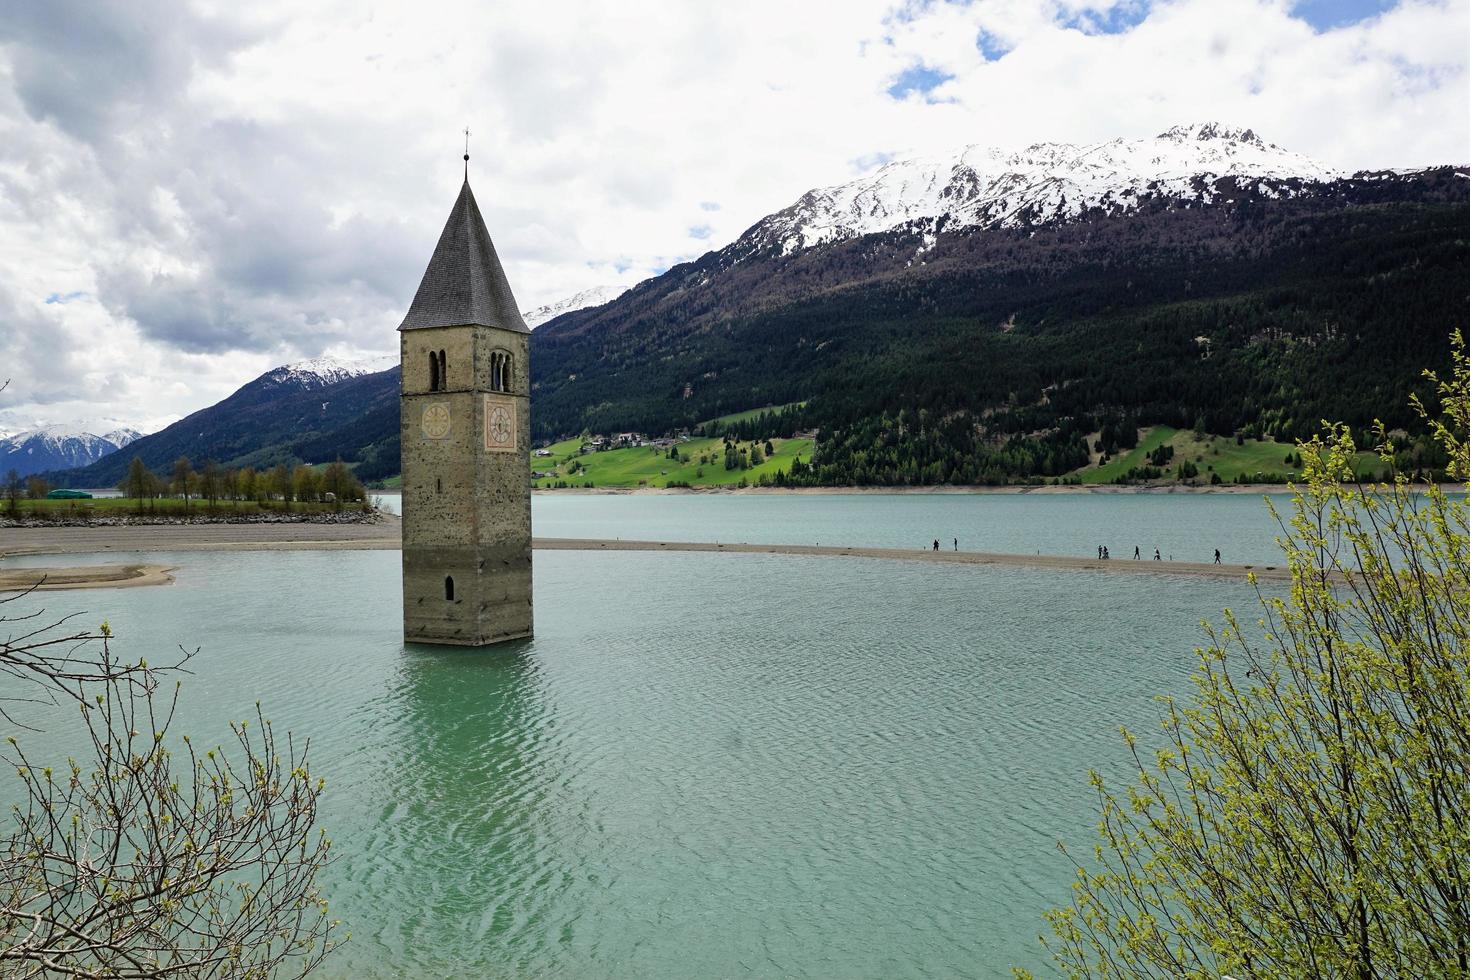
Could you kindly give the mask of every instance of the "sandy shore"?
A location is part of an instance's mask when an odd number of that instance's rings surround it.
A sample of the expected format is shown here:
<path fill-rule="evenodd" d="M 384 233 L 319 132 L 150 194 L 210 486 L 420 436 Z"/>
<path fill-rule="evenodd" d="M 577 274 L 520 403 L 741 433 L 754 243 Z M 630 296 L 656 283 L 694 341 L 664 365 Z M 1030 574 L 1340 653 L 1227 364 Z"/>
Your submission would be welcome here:
<path fill-rule="evenodd" d="M 93 528 L 33 528 L 0 530 L 0 559 L 7 555 L 169 551 L 314 550 L 397 550 L 400 546 L 401 521 L 394 517 L 376 525 L 182 525 Z M 1290 577 L 1283 567 L 1272 565 L 1215 565 L 1206 563 L 1115 560 L 1102 561 L 1097 558 L 860 547 L 582 539 L 538 538 L 533 543 L 537 550 L 689 552 L 841 557 L 1135 574 L 1161 574 L 1242 579 L 1251 571 L 1263 580 L 1285 580 Z M 88 569 L 16 569 L 6 574 L 35 574 L 44 570 L 55 576 L 66 571 L 80 585 Z M 157 566 L 101 566 L 97 569 Z M 97 584 L 118 585 L 116 577 Z"/>
<path fill-rule="evenodd" d="M 116 564 L 95 566 L 31 568 L 0 570 L 0 592 L 40 591 L 66 589 L 121 588 L 168 584 L 173 582 L 173 566 L 153 564 Z"/>
<path fill-rule="evenodd" d="M 394 550 L 401 546 L 401 519 L 386 514 L 380 522 L 369 524 L 322 524 L 300 523 L 259 524 L 207 524 L 10 528 L 0 529 L 0 559 L 9 555 L 210 550 Z"/>

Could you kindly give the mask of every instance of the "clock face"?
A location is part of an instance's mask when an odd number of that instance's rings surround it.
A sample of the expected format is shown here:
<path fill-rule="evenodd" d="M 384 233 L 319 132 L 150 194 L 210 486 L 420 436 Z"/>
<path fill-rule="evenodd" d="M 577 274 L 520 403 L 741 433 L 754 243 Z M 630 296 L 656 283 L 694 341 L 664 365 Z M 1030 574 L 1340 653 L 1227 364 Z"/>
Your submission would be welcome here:
<path fill-rule="evenodd" d="M 510 441 L 512 426 L 510 414 L 504 406 L 495 406 L 491 411 L 488 422 L 491 441 L 496 444 L 504 444 Z"/>
<path fill-rule="evenodd" d="M 451 416 L 448 404 L 441 402 L 427 404 L 423 410 L 421 420 L 421 428 L 425 438 L 433 440 L 442 440 L 449 436 L 451 429 Z"/>
<path fill-rule="evenodd" d="M 512 452 L 516 450 L 516 406 L 513 399 L 503 396 L 485 395 L 484 444 L 486 450 L 500 452 Z"/>

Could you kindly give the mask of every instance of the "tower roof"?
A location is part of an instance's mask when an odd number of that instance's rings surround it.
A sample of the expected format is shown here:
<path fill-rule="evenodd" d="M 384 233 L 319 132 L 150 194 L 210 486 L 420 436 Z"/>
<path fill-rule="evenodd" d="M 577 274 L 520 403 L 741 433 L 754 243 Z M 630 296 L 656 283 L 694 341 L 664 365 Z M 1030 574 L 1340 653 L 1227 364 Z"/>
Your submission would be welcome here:
<path fill-rule="evenodd" d="M 467 325 L 481 325 L 528 333 L 467 179 L 453 207 L 410 307 L 398 330 Z"/>

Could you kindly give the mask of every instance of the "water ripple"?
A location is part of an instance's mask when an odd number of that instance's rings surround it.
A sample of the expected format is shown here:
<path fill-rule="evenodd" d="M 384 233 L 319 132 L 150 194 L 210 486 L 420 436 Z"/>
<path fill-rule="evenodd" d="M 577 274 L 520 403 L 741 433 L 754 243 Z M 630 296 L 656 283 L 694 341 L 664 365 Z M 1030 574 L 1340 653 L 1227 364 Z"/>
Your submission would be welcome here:
<path fill-rule="evenodd" d="M 175 588 L 47 598 L 50 605 L 103 609 L 130 652 L 204 642 L 180 715 L 181 730 L 220 735 L 225 717 L 245 717 L 258 696 L 278 726 L 312 734 L 316 768 L 330 780 L 324 815 L 341 855 L 327 881 L 335 909 L 354 935 L 326 972 L 343 977 L 1005 976 L 1011 963 L 1037 965 L 1041 910 L 1066 898 L 1070 868 L 1053 848 L 1058 837 L 1087 842 L 1094 819 L 1085 768 L 1121 766 L 1117 725 L 1151 729 L 1159 692 L 1184 690 L 1198 620 L 1226 604 L 1246 607 L 1250 594 L 1226 583 L 781 556 L 554 552 L 537 555 L 537 639 L 485 652 L 404 648 L 399 640 L 396 554 L 304 553 L 176 556 L 184 570 Z"/>

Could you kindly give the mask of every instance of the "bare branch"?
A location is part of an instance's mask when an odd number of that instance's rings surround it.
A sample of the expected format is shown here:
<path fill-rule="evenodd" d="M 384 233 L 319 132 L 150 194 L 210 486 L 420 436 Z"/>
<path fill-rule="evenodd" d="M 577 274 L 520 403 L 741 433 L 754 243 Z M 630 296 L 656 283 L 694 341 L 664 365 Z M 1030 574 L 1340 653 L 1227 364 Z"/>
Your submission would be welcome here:
<path fill-rule="evenodd" d="M 310 774 L 309 744 L 278 738 L 258 705 L 253 719 L 231 724 L 232 745 L 199 751 L 189 737 L 171 731 L 181 687 L 176 677 L 194 654 L 181 648 L 179 660 L 161 668 L 116 657 L 109 627 L 79 632 L 67 626 L 74 616 L 48 622 L 39 610 L 0 618 L 21 631 L 0 643 L 0 671 L 30 687 L 32 697 L 10 696 L 3 708 L 26 702 L 76 703 L 87 759 L 49 766 L 31 758 L 20 738 L 8 738 L 0 756 L 22 785 L 21 802 L 12 808 L 12 830 L 0 842 L 0 975 L 20 977 L 63 976 L 125 978 L 302 976 L 317 967 L 336 942 L 336 927 L 316 882 L 332 847 L 316 820 L 323 782 Z"/>

